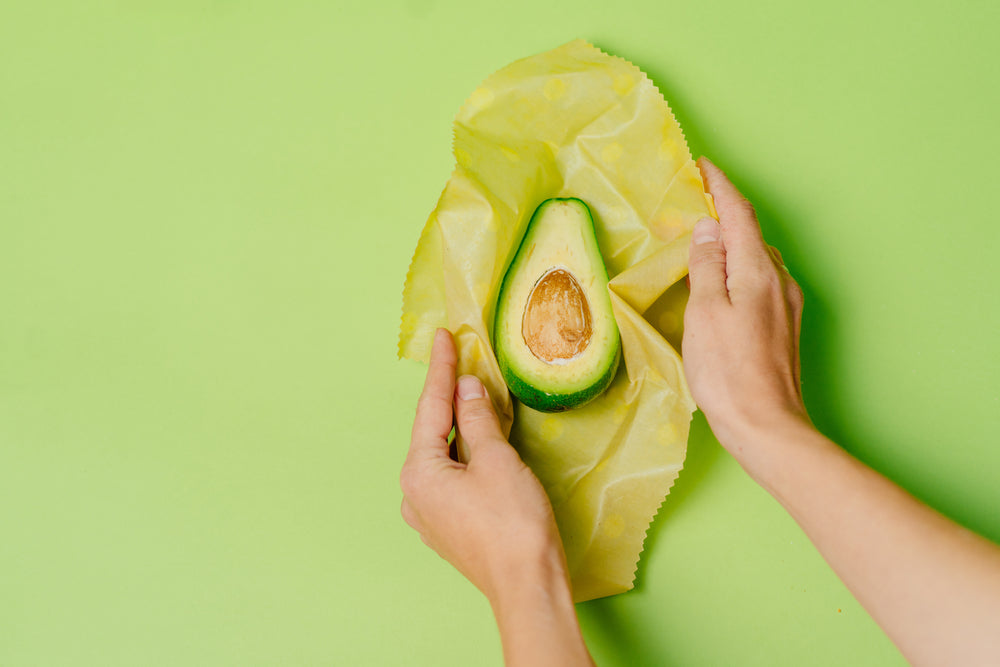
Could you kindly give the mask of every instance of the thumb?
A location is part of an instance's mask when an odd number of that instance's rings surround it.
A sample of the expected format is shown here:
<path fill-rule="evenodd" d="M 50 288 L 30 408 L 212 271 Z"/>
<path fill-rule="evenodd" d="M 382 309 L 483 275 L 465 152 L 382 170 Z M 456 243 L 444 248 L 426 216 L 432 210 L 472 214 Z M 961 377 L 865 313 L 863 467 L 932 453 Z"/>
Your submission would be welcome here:
<path fill-rule="evenodd" d="M 702 300 L 728 298 L 726 282 L 726 252 L 722 242 L 720 224 L 713 219 L 707 217 L 699 220 L 693 229 L 689 257 L 689 268 L 691 295 L 692 300 Z"/>
<path fill-rule="evenodd" d="M 457 430 L 469 444 L 470 454 L 474 457 L 477 450 L 485 446 L 499 442 L 506 443 L 496 412 L 485 388 L 479 379 L 471 375 L 463 375 L 458 379 L 456 391 L 456 416 Z"/>

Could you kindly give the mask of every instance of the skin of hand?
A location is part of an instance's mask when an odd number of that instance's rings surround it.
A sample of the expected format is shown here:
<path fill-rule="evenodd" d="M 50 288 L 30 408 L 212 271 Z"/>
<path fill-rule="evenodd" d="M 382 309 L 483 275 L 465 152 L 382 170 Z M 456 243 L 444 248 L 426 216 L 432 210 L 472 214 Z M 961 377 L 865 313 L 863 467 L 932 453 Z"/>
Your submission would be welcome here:
<path fill-rule="evenodd" d="M 691 296 L 686 310 L 683 346 L 685 371 L 694 397 L 722 445 L 791 514 L 835 572 L 913 665 L 1000 665 L 1000 548 L 929 508 L 820 434 L 807 418 L 799 386 L 799 335 L 803 295 L 782 265 L 781 255 L 764 243 L 753 209 L 719 169 L 703 158 L 699 162 L 709 193 L 713 194 L 720 220 L 699 220 L 692 235 L 690 270 Z"/>
<path fill-rule="evenodd" d="M 409 451 L 399 479 L 404 496 L 401 509 L 404 520 L 419 533 L 422 540 L 450 563 L 487 596 L 497 620 L 507 665 L 592 665 L 581 635 L 573 606 L 564 552 L 550 503 L 542 485 L 503 436 L 495 410 L 482 383 L 472 375 L 456 379 L 457 356 L 450 332 L 440 328 L 435 335 L 428 374 L 418 404 Z M 461 464 L 449 457 L 449 440 L 453 420 L 469 447 L 469 462 Z"/>
<path fill-rule="evenodd" d="M 784 266 L 779 252 L 765 243 L 752 206 L 716 166 L 703 157 L 698 163 L 716 206 L 720 222 L 705 217 L 694 227 L 690 251 L 689 276 L 691 294 L 685 313 L 685 327 L 682 345 L 685 374 L 693 397 L 706 416 L 721 444 L 735 454 L 750 428 L 765 429 L 786 418 L 808 422 L 800 388 L 799 337 L 803 300 L 802 291 Z"/>

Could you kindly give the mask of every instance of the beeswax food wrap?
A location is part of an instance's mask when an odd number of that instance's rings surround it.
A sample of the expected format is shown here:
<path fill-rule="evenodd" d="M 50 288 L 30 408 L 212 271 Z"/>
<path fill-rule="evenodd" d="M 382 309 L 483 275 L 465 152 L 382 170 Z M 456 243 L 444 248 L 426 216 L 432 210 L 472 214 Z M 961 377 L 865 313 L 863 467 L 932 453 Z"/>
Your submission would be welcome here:
<path fill-rule="evenodd" d="M 452 330 L 458 350 L 459 370 L 482 378 L 513 444 L 541 481 L 550 497 L 565 547 L 576 602 L 631 590 L 646 530 L 682 467 L 693 404 L 685 382 L 678 346 L 686 291 L 680 281 L 686 274 L 691 229 L 700 217 L 716 214 L 680 128 L 659 91 L 638 68 L 581 40 L 510 64 L 487 78 L 470 96 L 455 117 L 453 150 L 457 164 L 421 234 L 404 287 L 399 356 L 427 361 L 436 327 Z M 602 255 L 609 274 L 612 309 L 621 333 L 623 362 L 607 393 L 581 408 L 558 414 L 539 413 L 512 401 L 491 347 L 492 319 L 501 281 L 537 205 L 550 197 L 579 197 L 591 207 Z"/>

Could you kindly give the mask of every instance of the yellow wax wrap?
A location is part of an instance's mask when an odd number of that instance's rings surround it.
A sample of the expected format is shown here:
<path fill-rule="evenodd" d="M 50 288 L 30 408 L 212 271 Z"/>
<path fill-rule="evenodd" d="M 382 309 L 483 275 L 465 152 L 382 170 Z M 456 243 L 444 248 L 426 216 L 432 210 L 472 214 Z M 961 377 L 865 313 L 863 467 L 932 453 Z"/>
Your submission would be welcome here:
<path fill-rule="evenodd" d="M 513 445 L 542 482 L 550 498 L 566 550 L 575 600 L 581 601 L 631 590 L 647 528 L 682 467 L 693 405 L 677 350 L 687 293 L 681 280 L 687 273 L 689 237 L 696 220 L 716 213 L 672 111 L 651 81 L 635 66 L 580 40 L 506 66 L 486 79 L 471 95 L 455 117 L 453 149 L 457 165 L 422 233 L 404 287 L 399 356 L 427 361 L 435 329 L 444 326 L 455 334 L 460 371 L 483 379 Z M 593 212 L 597 237 L 610 279 L 609 292 L 622 343 L 623 363 L 608 391 L 580 409 L 554 414 L 539 413 L 511 399 L 491 347 L 492 319 L 501 281 L 537 205 L 551 197 L 579 197 Z"/>

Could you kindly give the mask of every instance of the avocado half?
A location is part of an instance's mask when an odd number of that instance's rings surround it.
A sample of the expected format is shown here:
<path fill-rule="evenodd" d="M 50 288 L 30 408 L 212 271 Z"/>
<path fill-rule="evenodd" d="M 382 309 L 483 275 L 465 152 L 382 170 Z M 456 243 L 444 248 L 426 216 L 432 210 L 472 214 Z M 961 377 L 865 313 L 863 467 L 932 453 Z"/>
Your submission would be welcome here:
<path fill-rule="evenodd" d="M 523 404 L 541 412 L 558 412 L 582 406 L 605 391 L 614 378 L 621 356 L 620 334 L 613 315 L 607 287 L 608 277 L 596 239 L 593 220 L 589 207 L 579 198 L 553 198 L 542 202 L 534 212 L 518 250 L 508 268 L 499 292 L 494 323 L 493 342 L 500 369 L 510 390 Z"/>

